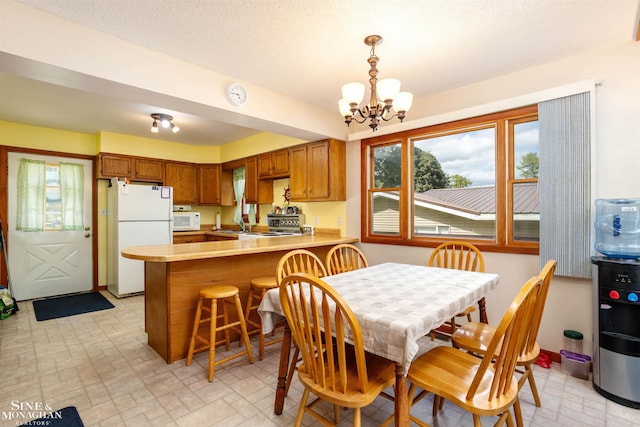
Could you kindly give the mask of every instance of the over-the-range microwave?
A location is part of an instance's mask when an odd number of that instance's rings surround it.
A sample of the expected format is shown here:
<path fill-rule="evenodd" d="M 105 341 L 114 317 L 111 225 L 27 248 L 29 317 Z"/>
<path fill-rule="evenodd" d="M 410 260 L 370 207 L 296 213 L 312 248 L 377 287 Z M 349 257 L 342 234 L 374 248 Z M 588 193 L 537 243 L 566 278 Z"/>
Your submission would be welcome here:
<path fill-rule="evenodd" d="M 200 231 L 200 212 L 173 212 L 173 231 Z"/>

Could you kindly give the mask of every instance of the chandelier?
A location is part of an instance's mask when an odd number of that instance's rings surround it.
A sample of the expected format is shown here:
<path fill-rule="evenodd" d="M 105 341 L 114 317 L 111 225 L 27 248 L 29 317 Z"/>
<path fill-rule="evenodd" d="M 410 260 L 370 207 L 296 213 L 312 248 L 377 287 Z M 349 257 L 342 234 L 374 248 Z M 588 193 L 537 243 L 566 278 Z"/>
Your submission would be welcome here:
<path fill-rule="evenodd" d="M 389 78 L 378 81 L 378 71 L 376 67 L 379 59 L 375 54 L 375 46 L 381 44 L 383 39 L 378 35 L 371 35 L 364 38 L 364 43 L 371 47 L 370 56 L 368 61 L 370 65 L 369 78 L 371 93 L 369 104 L 358 108 L 364 97 L 365 85 L 354 81 L 342 86 L 342 98 L 338 102 L 340 114 L 344 117 L 348 127 L 354 119 L 357 123 L 364 123 L 367 119 L 371 120 L 369 126 L 375 132 L 381 121 L 389 121 L 396 117 L 402 122 L 411 106 L 413 99 L 413 94 L 406 92 L 400 92 L 400 80 Z"/>
<path fill-rule="evenodd" d="M 177 133 L 180 129 L 180 128 L 172 123 L 173 117 L 169 115 L 163 114 L 155 113 L 150 116 L 154 119 L 151 128 L 151 132 L 155 133 L 159 133 L 158 120 L 163 128 L 169 128 L 173 133 Z"/>

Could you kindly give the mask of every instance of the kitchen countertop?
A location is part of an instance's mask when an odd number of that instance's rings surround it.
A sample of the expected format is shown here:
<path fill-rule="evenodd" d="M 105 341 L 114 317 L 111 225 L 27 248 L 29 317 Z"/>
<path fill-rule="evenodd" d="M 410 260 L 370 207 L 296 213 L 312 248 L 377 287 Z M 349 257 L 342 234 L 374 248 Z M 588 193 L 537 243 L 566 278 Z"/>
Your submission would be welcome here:
<path fill-rule="evenodd" d="M 264 238 L 249 240 L 232 240 L 148 246 L 137 246 L 125 248 L 121 253 L 125 258 L 162 263 L 204 259 L 282 251 L 333 245 L 344 243 L 357 243 L 359 238 L 318 235 L 299 235 L 282 237 Z M 204 233 L 195 231 L 194 235 Z"/>

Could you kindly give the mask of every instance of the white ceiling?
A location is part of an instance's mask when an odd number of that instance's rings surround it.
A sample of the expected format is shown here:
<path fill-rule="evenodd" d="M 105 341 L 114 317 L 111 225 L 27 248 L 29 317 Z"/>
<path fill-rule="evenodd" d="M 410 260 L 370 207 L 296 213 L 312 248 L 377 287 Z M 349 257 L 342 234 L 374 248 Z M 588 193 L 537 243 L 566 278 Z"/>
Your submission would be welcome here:
<path fill-rule="evenodd" d="M 292 97 L 336 113 L 336 121 L 341 121 L 337 108 L 341 85 L 349 81 L 367 82 L 369 48 L 362 42 L 368 34 L 379 34 L 385 39 L 377 49 L 379 77 L 396 77 L 402 81 L 402 89 L 414 93 L 417 102 L 422 97 L 567 57 L 636 39 L 640 0 L 393 0 L 272 0 L 119 0 L 99 1 L 77 0 L 1 0 L 0 7 L 14 1 L 58 16 L 62 18 L 250 84 Z M 139 121 L 155 106 L 135 99 L 140 89 L 118 85 L 118 91 L 128 91 L 127 96 L 106 96 L 101 92 L 56 85 L 32 78 L 38 73 L 25 73 L 21 70 L 47 64 L 22 63 L 5 55 L 0 65 L 0 119 L 83 132 L 96 133 L 101 130 L 203 145 L 219 145 L 248 136 L 264 129 L 249 129 L 204 113 L 178 123 L 182 130 L 175 135 L 149 133 L 150 120 Z"/>

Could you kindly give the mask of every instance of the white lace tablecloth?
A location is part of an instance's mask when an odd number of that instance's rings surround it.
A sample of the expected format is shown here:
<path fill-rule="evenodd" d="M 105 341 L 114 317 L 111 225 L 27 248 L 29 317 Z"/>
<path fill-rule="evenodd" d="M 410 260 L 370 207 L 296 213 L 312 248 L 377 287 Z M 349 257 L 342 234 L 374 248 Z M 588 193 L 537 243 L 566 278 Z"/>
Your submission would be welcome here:
<path fill-rule="evenodd" d="M 462 310 L 475 303 L 497 286 L 499 278 L 497 274 L 481 273 L 397 263 L 386 263 L 323 278 L 325 282 L 332 286 L 347 302 L 355 314 L 361 327 L 365 350 L 403 365 L 406 373 L 419 348 L 417 341 L 431 330 L 436 328 Z M 262 320 L 263 332 L 270 333 L 274 324 L 283 319 L 279 298 L 279 291 L 275 289 L 267 292 L 258 309 Z"/>

